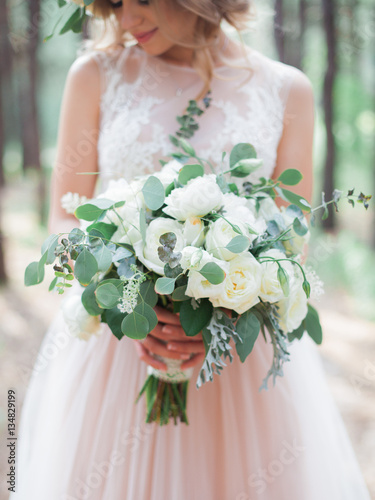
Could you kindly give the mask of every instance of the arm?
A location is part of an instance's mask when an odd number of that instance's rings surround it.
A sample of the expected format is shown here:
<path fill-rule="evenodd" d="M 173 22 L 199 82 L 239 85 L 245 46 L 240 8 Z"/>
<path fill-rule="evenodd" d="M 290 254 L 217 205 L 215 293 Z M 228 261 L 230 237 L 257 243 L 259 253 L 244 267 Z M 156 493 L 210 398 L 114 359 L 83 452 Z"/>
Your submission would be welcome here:
<path fill-rule="evenodd" d="M 82 172 L 97 172 L 97 142 L 99 127 L 100 93 L 100 76 L 99 69 L 95 61 L 87 55 L 77 59 L 69 69 L 62 102 L 57 143 L 57 155 L 51 182 L 51 201 L 49 221 L 49 229 L 53 232 L 67 232 L 77 225 L 77 220 L 72 216 L 67 215 L 60 205 L 60 199 L 67 192 L 76 192 L 89 198 L 93 196 L 96 182 L 96 175 L 76 175 Z"/>
<path fill-rule="evenodd" d="M 287 187 L 291 190 L 306 198 L 310 203 L 312 195 L 313 175 L 313 163 L 312 154 L 314 122 L 314 102 L 313 93 L 310 81 L 303 73 L 298 70 L 293 70 L 297 73 L 294 78 L 286 105 L 284 117 L 284 126 L 283 133 L 278 146 L 276 166 L 273 176 L 275 180 L 285 169 L 292 168 L 297 169 L 302 173 L 303 177 L 302 181 L 296 186 Z"/>

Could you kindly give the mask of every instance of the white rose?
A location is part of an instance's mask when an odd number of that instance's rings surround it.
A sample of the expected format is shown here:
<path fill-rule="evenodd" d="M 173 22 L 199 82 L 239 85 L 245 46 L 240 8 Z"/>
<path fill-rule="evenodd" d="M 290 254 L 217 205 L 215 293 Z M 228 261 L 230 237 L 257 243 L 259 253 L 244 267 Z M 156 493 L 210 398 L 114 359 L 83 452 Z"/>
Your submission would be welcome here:
<path fill-rule="evenodd" d="M 277 263 L 270 261 L 261 262 L 262 272 L 262 276 L 260 294 L 259 293 L 260 298 L 266 302 L 273 303 L 281 300 L 285 298 L 281 285 L 277 277 L 278 267 Z M 275 259 L 285 259 L 285 254 L 278 250 L 273 249 L 263 253 L 258 257 L 271 257 Z M 293 279 L 294 273 L 293 264 L 283 260 L 280 264 L 287 274 L 289 278 L 289 283 Z"/>
<path fill-rule="evenodd" d="M 93 316 L 88 313 L 84 307 L 81 300 L 81 295 L 73 295 L 65 300 L 62 305 L 62 311 L 65 322 L 67 324 L 69 331 L 72 336 L 77 337 L 84 340 L 88 340 L 91 336 L 100 333 L 101 327 L 100 316 Z"/>
<path fill-rule="evenodd" d="M 294 255 L 303 254 L 305 245 L 308 243 L 310 237 L 310 233 L 309 231 L 303 236 L 298 235 L 294 230 L 292 225 L 295 217 L 288 214 L 285 207 L 281 207 L 281 215 L 284 222 L 286 226 L 291 225 L 291 230 L 289 234 L 292 239 L 283 241 L 284 247 L 289 255 Z M 301 222 L 306 226 L 308 225 L 305 217 Z"/>
<path fill-rule="evenodd" d="M 196 247 L 202 246 L 205 238 L 205 225 L 199 217 L 189 217 L 185 222 L 183 228 L 183 235 L 187 245 L 192 245 Z"/>
<path fill-rule="evenodd" d="M 248 310 L 258 303 L 261 283 L 262 268 L 256 259 L 249 253 L 245 253 L 237 256 L 229 262 L 229 271 L 224 282 L 223 292 L 211 301 L 215 307 L 223 307 L 231 309 L 241 314 Z"/>
<path fill-rule="evenodd" d="M 233 223 L 232 218 L 242 222 L 247 229 L 245 235 L 250 237 L 251 242 L 257 237 L 257 235 L 265 232 L 267 227 L 265 220 L 261 217 L 257 217 L 254 210 L 249 202 L 250 200 L 238 196 L 233 193 L 226 193 L 224 196 L 224 216 Z M 258 234 L 253 234 L 254 231 Z"/>
<path fill-rule="evenodd" d="M 165 188 L 171 184 L 178 176 L 179 172 L 183 166 L 179 161 L 175 160 L 171 160 L 171 161 L 167 163 L 162 167 L 160 171 L 153 173 L 152 175 L 158 178 L 162 183 Z"/>
<path fill-rule="evenodd" d="M 307 298 L 302 286 L 302 279 L 298 277 L 294 277 L 291 281 L 290 285 L 289 296 L 285 298 L 277 303 L 278 311 L 280 315 L 279 322 L 280 326 L 285 333 L 294 331 L 299 326 L 306 316 L 308 311 Z"/>
<path fill-rule="evenodd" d="M 236 254 L 225 248 L 228 243 L 235 237 L 239 235 L 227 221 L 221 218 L 210 224 L 209 229 L 206 235 L 206 249 L 217 258 L 228 261 L 236 257 Z M 238 226 L 244 235 L 248 237 L 249 242 L 245 251 L 247 251 L 251 243 L 251 239 L 246 227 L 240 222 L 229 217 L 228 216 L 228 221 Z"/>
<path fill-rule="evenodd" d="M 260 217 L 267 221 L 274 219 L 275 216 L 280 213 L 280 210 L 273 199 L 269 197 L 267 197 L 260 200 L 259 204 L 258 217 Z"/>
<path fill-rule="evenodd" d="M 116 208 L 117 215 L 112 211 L 108 211 L 102 222 L 108 223 L 112 223 L 118 226 L 118 230 L 113 235 L 111 239 L 115 242 L 134 244 L 141 238 L 140 227 L 140 212 L 141 208 L 146 208 L 142 191 L 144 182 L 137 180 L 129 183 L 125 179 L 121 179 L 114 181 L 110 181 L 107 190 L 97 197 L 102 198 L 109 199 L 115 202 L 126 201 L 123 206 Z"/>
<path fill-rule="evenodd" d="M 201 217 L 207 214 L 213 210 L 219 209 L 222 205 L 223 199 L 223 195 L 219 187 L 216 182 L 216 175 L 212 174 L 192 179 L 183 187 L 174 189 L 165 201 L 167 206 L 163 209 L 164 212 L 178 220 L 184 221 L 190 217 Z"/>
<path fill-rule="evenodd" d="M 158 249 L 161 245 L 159 240 L 162 235 L 166 233 L 173 232 L 177 237 L 176 245 L 173 251 L 177 253 L 182 251 L 185 246 L 182 230 L 182 225 L 175 220 L 164 218 L 157 218 L 150 222 L 146 231 L 145 246 L 142 240 L 139 241 L 133 245 L 138 259 L 149 269 L 161 275 L 164 275 L 164 263 L 159 258 L 158 253 Z"/>
<path fill-rule="evenodd" d="M 196 299 L 205 297 L 212 298 L 223 292 L 223 283 L 216 285 L 209 282 L 199 271 L 201 269 L 208 263 L 215 263 L 226 273 L 228 273 L 229 269 L 228 263 L 219 260 L 215 258 L 203 249 L 190 246 L 183 248 L 182 254 L 181 265 L 184 270 L 189 269 L 187 290 L 186 290 L 185 294 Z"/>

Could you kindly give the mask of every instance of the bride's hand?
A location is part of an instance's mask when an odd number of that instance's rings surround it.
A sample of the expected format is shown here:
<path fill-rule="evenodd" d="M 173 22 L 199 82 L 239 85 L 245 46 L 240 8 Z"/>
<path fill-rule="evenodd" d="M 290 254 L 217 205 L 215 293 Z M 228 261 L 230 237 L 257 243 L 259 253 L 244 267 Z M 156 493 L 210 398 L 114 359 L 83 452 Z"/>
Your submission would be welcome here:
<path fill-rule="evenodd" d="M 159 322 L 153 331 L 142 341 L 135 341 L 138 355 L 140 359 L 153 367 L 157 369 L 166 371 L 167 367 L 165 363 L 154 358 L 154 354 L 168 358 L 182 360 L 181 369 L 183 370 L 194 366 L 203 362 L 205 355 L 205 351 L 201 333 L 193 337 L 187 337 L 181 326 L 178 314 L 175 314 L 161 307 L 154 307 Z"/>

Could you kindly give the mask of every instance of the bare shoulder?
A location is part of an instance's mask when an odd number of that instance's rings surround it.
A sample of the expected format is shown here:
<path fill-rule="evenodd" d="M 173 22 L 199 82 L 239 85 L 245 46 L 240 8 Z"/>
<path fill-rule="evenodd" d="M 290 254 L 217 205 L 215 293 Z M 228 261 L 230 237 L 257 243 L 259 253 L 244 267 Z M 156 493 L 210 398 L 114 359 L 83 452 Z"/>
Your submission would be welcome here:
<path fill-rule="evenodd" d="M 286 103 L 286 109 L 314 108 L 314 94 L 312 85 L 310 79 L 300 70 L 291 66 L 284 65 L 286 68 L 288 75 L 288 80 L 287 84 L 289 87 L 288 97 Z"/>
<path fill-rule="evenodd" d="M 101 86 L 101 80 L 100 69 L 94 53 L 89 53 L 80 56 L 73 62 L 68 71 L 66 83 L 66 91 L 73 99 L 81 102 L 81 104 L 86 103 L 94 108 L 98 109 L 100 104 Z"/>

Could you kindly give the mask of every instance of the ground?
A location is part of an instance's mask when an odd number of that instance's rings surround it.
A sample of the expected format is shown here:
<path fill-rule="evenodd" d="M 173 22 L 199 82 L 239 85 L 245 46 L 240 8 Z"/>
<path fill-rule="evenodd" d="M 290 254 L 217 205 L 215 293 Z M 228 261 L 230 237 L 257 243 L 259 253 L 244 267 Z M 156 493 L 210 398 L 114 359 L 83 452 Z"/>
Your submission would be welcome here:
<path fill-rule="evenodd" d="M 30 215 L 31 193 L 18 186 L 8 190 L 4 199 L 3 228 L 7 243 L 6 250 L 10 278 L 8 287 L 0 289 L 0 432 L 1 436 L 0 465 L 1 476 L 0 491 L 0 500 L 7 500 L 7 491 L 4 479 L 8 467 L 6 463 L 7 451 L 5 443 L 6 409 L 7 390 L 12 387 L 16 389 L 18 418 L 30 374 L 37 356 L 38 349 L 47 326 L 53 317 L 60 301 L 59 297 L 47 291 L 47 283 L 30 289 L 23 286 L 23 275 L 26 264 L 37 259 L 41 241 L 45 235 L 45 230 L 38 228 L 36 215 Z M 326 371 L 328 383 L 345 423 L 371 495 L 375 499 L 375 335 L 375 323 L 368 322 L 356 316 L 353 311 L 352 300 L 344 291 L 337 290 L 326 293 L 317 305 L 319 310 L 324 331 L 324 341 L 320 349 Z"/>

